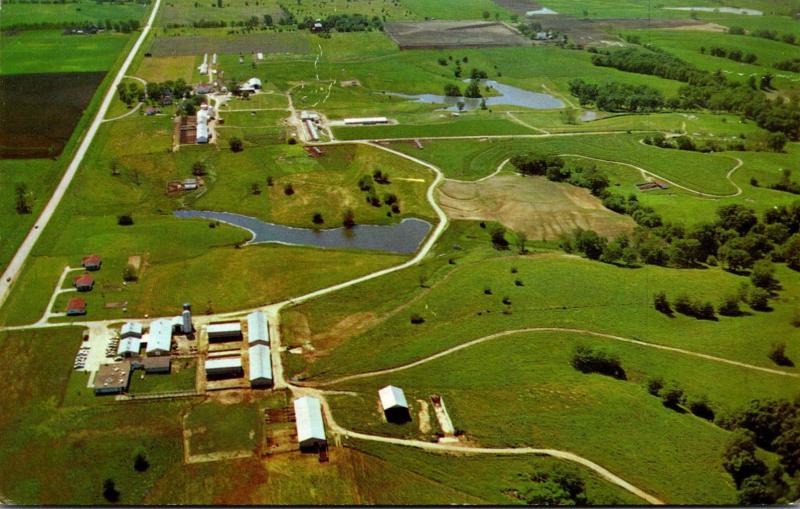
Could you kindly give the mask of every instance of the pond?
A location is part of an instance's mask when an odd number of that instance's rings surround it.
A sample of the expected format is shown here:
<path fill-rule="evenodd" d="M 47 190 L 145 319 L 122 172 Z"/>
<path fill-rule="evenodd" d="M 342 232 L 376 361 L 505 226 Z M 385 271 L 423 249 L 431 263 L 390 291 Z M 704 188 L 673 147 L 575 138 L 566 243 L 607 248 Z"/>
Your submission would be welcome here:
<path fill-rule="evenodd" d="M 555 109 L 564 107 L 564 103 L 559 99 L 549 94 L 533 92 L 497 82 L 493 80 L 481 80 L 482 87 L 491 87 L 501 95 L 485 97 L 487 107 L 498 105 L 515 106 L 533 109 Z M 418 94 L 414 95 L 391 92 L 384 92 L 388 95 L 401 97 L 424 103 L 437 104 L 444 104 L 446 110 L 458 111 L 458 102 L 464 102 L 463 110 L 468 111 L 480 108 L 481 98 L 452 97 L 433 94 Z"/>
<path fill-rule="evenodd" d="M 105 72 L 82 72 L 78 73 L 52 73 L 5 75 L 0 77 L 0 153 L 0 158 L 41 158 L 55 156 L 61 153 L 72 132 L 103 78 Z"/>
<path fill-rule="evenodd" d="M 343 227 L 328 229 L 299 228 L 264 222 L 259 219 L 234 213 L 207 211 L 194 211 L 180 210 L 173 213 L 180 218 L 198 218 L 218 221 L 247 230 L 254 236 L 247 244 L 275 243 L 298 246 L 338 249 L 355 249 L 388 252 L 402 254 L 410 254 L 415 252 L 432 227 L 429 222 L 415 218 L 406 218 L 399 223 L 388 225 L 357 225 L 348 230 Z"/>
<path fill-rule="evenodd" d="M 540 15 L 555 15 L 559 14 L 555 11 L 551 9 L 546 7 L 543 7 L 538 9 L 529 11 L 526 12 L 526 16 L 530 17 Z"/>
<path fill-rule="evenodd" d="M 663 7 L 667 10 L 690 11 L 713 12 L 758 16 L 764 15 L 762 11 L 754 9 L 727 7 Z"/>

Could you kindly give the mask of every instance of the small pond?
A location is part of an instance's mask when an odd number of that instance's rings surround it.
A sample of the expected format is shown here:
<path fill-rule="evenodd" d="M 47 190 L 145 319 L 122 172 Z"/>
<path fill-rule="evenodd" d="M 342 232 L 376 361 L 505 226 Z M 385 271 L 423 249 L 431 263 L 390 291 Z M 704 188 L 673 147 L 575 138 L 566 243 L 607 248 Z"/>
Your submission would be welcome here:
<path fill-rule="evenodd" d="M 762 11 L 754 9 L 727 7 L 663 7 L 667 10 L 690 11 L 713 12 L 758 16 L 764 15 Z"/>
<path fill-rule="evenodd" d="M 490 86 L 501 95 L 484 98 L 488 107 L 495 105 L 517 106 L 535 109 L 555 109 L 564 107 L 564 103 L 559 99 L 549 94 L 533 92 L 497 82 L 493 80 L 481 80 L 482 87 Z M 424 103 L 437 104 L 444 104 L 446 110 L 458 111 L 458 103 L 463 102 L 465 111 L 479 109 L 481 102 L 481 98 L 452 97 L 433 94 L 419 94 L 413 95 L 390 92 L 384 92 L 388 95 L 401 97 Z"/>
<path fill-rule="evenodd" d="M 551 9 L 546 7 L 543 7 L 538 9 L 529 11 L 526 12 L 526 16 L 531 17 L 531 16 L 544 15 L 555 15 L 559 14 L 555 11 Z"/>
<path fill-rule="evenodd" d="M 259 219 L 238 214 L 224 212 L 179 210 L 173 213 L 180 218 L 198 218 L 218 221 L 247 230 L 254 236 L 247 244 L 274 243 L 310 247 L 355 249 L 388 252 L 402 254 L 410 254 L 415 252 L 430 230 L 432 225 L 426 221 L 414 218 L 406 218 L 399 223 L 388 225 L 357 225 L 349 230 L 343 227 L 317 230 L 309 228 L 300 228 L 264 222 Z"/>

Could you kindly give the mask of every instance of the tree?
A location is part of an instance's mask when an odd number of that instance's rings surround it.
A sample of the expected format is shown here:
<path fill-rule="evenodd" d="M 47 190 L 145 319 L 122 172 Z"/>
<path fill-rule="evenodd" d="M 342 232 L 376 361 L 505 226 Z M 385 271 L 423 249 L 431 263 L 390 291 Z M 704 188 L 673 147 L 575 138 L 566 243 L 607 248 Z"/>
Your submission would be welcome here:
<path fill-rule="evenodd" d="M 260 195 L 261 193 L 261 189 L 259 183 L 255 182 L 251 184 L 251 194 L 256 195 Z"/>
<path fill-rule="evenodd" d="M 134 223 L 133 219 L 131 214 L 123 214 L 119 216 L 118 215 L 117 221 L 118 225 L 125 226 L 133 225 Z"/>
<path fill-rule="evenodd" d="M 684 398 L 684 394 L 683 389 L 678 386 L 675 382 L 670 382 L 659 391 L 659 395 L 661 398 L 664 406 L 674 409 L 678 409 Z"/>
<path fill-rule="evenodd" d="M 123 280 L 127 282 L 133 282 L 138 280 L 138 274 L 135 266 L 131 264 L 127 264 L 123 271 Z"/>
<path fill-rule="evenodd" d="M 538 472 L 530 476 L 531 486 L 521 492 L 521 497 L 528 505 L 543 505 L 547 506 L 556 505 L 587 505 L 588 500 L 585 494 L 585 485 L 583 479 L 571 471 L 557 467 L 551 472 Z"/>
<path fill-rule="evenodd" d="M 491 14 L 488 10 L 484 10 L 482 14 L 484 19 L 486 20 L 490 19 L 491 15 Z"/>
<path fill-rule="evenodd" d="M 444 86 L 444 90 L 445 96 L 452 97 L 458 97 L 462 96 L 461 90 L 458 86 L 454 84 L 449 83 Z"/>
<path fill-rule="evenodd" d="M 584 373 L 598 373 L 618 379 L 625 380 L 627 377 L 618 357 L 614 355 L 601 350 L 596 350 L 584 345 L 578 345 L 575 349 L 571 360 L 571 364 L 575 369 Z"/>
<path fill-rule="evenodd" d="M 777 282 L 774 276 L 775 270 L 773 263 L 767 260 L 760 260 L 754 263 L 751 273 L 750 278 L 753 284 L 757 287 L 769 290 L 775 288 Z"/>
<path fill-rule="evenodd" d="M 506 231 L 504 227 L 498 225 L 493 228 L 491 232 L 491 241 L 494 248 L 500 250 L 505 250 L 509 248 L 509 243 L 505 236 Z"/>
<path fill-rule="evenodd" d="M 775 451 L 780 457 L 781 463 L 789 474 L 793 475 L 800 470 L 800 416 L 796 416 L 783 424 L 783 431 L 773 443 L 773 447 Z"/>
<path fill-rule="evenodd" d="M 143 451 L 139 451 L 135 456 L 134 461 L 134 469 L 138 472 L 143 472 L 149 469 L 150 464 L 145 455 Z"/>
<path fill-rule="evenodd" d="M 323 224 L 324 220 L 323 215 L 319 212 L 315 212 L 312 216 L 312 222 L 317 225 Z"/>
<path fill-rule="evenodd" d="M 769 299 L 770 295 L 768 291 L 762 288 L 753 288 L 750 292 L 748 302 L 751 308 L 755 310 L 765 311 L 769 309 Z"/>
<path fill-rule="evenodd" d="M 243 151 L 243 144 L 242 140 L 237 137 L 233 137 L 229 139 L 229 146 L 231 151 L 236 153 L 239 152 Z"/>
<path fill-rule="evenodd" d="M 715 413 L 711 407 L 707 397 L 703 395 L 702 396 L 698 396 L 689 400 L 688 407 L 691 413 L 699 417 L 713 422 Z"/>
<path fill-rule="evenodd" d="M 575 233 L 575 246 L 578 251 L 582 253 L 588 258 L 594 260 L 598 260 L 602 255 L 607 242 L 606 239 L 600 236 L 595 232 L 591 230 L 583 230 L 579 228 Z"/>
<path fill-rule="evenodd" d="M 739 307 L 739 297 L 736 295 L 728 295 L 723 297 L 718 310 L 720 315 L 727 316 L 738 316 L 742 313 Z"/>
<path fill-rule="evenodd" d="M 284 194 L 288 196 L 294 195 L 295 191 L 292 184 L 287 182 L 284 186 Z"/>
<path fill-rule="evenodd" d="M 656 310 L 666 315 L 670 316 L 674 315 L 665 292 L 661 291 L 654 296 L 654 306 Z"/>
<path fill-rule="evenodd" d="M 796 233 L 786 240 L 781 248 L 781 256 L 787 262 L 787 266 L 795 270 L 800 270 L 800 233 Z"/>
<path fill-rule="evenodd" d="M 196 176 L 203 176 L 207 174 L 207 170 L 206 163 L 203 161 L 198 160 L 193 163 L 192 168 L 192 174 Z"/>
<path fill-rule="evenodd" d="M 775 499 L 771 490 L 770 490 L 762 477 L 757 475 L 745 478 L 741 483 L 737 497 L 737 502 L 743 506 L 771 504 L 775 503 Z"/>
<path fill-rule="evenodd" d="M 527 252 L 526 244 L 527 240 L 527 235 L 524 231 L 516 232 L 516 243 L 517 249 L 519 254 L 526 254 Z"/>
<path fill-rule="evenodd" d="M 661 390 L 664 386 L 664 380 L 660 377 L 649 377 L 645 382 L 645 386 L 648 392 L 649 393 L 654 396 L 658 396 Z"/>
<path fill-rule="evenodd" d="M 20 182 L 15 185 L 15 208 L 18 214 L 28 214 L 32 212 L 32 207 L 30 199 L 30 195 L 27 184 Z"/>
<path fill-rule="evenodd" d="M 472 79 L 467 87 L 464 92 L 464 96 L 470 98 L 478 98 L 482 97 L 480 90 L 479 80 Z"/>
<path fill-rule="evenodd" d="M 120 493 L 115 486 L 115 482 L 111 479 L 106 479 L 103 483 L 103 495 L 106 500 L 113 503 L 118 502 L 120 498 Z"/>
<path fill-rule="evenodd" d="M 774 132 L 767 134 L 766 143 L 769 150 L 776 152 L 782 152 L 786 144 L 789 140 L 785 134 L 781 132 Z"/>
<path fill-rule="evenodd" d="M 756 456 L 756 447 L 753 433 L 747 430 L 737 429 L 732 434 L 729 439 L 723 454 L 723 466 L 727 472 L 731 475 L 738 489 L 746 478 L 756 475 L 764 475 L 767 471 L 767 465 Z"/>
<path fill-rule="evenodd" d="M 356 225 L 354 212 L 350 207 L 343 212 L 343 226 L 347 229 L 351 229 Z"/>
<path fill-rule="evenodd" d="M 779 366 L 785 366 L 790 367 L 794 366 L 793 361 L 787 356 L 785 352 L 786 348 L 786 342 L 778 342 L 772 344 L 768 357 Z"/>

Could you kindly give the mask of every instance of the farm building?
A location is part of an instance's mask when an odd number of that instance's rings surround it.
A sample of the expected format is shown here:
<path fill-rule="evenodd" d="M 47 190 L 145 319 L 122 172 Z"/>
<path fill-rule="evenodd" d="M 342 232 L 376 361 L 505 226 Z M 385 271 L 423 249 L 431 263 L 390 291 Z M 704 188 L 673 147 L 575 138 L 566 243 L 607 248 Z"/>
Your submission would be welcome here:
<path fill-rule="evenodd" d="M 188 178 L 183 180 L 181 184 L 183 190 L 195 190 L 199 187 L 198 180 L 195 178 Z"/>
<path fill-rule="evenodd" d="M 242 339 L 242 333 L 241 322 L 237 321 L 231 321 L 229 322 L 222 322 L 212 323 L 208 325 L 207 330 L 208 338 L 209 342 L 215 342 L 238 341 Z"/>
<path fill-rule="evenodd" d="M 203 83 L 205 84 L 199 84 L 195 89 L 196 94 L 201 95 L 205 95 L 210 93 L 214 90 L 212 84 L 208 83 Z"/>
<path fill-rule="evenodd" d="M 86 301 L 81 298 L 73 298 L 68 301 L 66 308 L 66 312 L 67 316 L 86 315 Z"/>
<path fill-rule="evenodd" d="M 260 79 L 253 77 L 245 82 L 239 87 L 241 92 L 254 92 L 262 88 L 262 83 Z"/>
<path fill-rule="evenodd" d="M 117 350 L 117 356 L 127 357 L 139 355 L 140 350 L 142 341 L 140 337 L 134 337 L 126 337 L 120 340 Z"/>
<path fill-rule="evenodd" d="M 118 394 L 127 391 L 130 382 L 131 364 L 128 362 L 120 362 L 122 363 L 106 364 L 101 365 L 95 375 L 93 385 L 95 395 Z"/>
<path fill-rule="evenodd" d="M 183 310 L 180 318 L 179 319 L 180 323 L 179 325 L 181 333 L 188 335 L 191 335 L 194 331 L 194 327 L 192 322 L 191 307 L 191 303 L 183 303 Z"/>
<path fill-rule="evenodd" d="M 93 289 L 94 282 L 92 276 L 88 274 L 84 274 L 73 279 L 73 283 L 74 287 L 80 292 L 87 292 Z"/>
<path fill-rule="evenodd" d="M 303 123 L 308 133 L 309 137 L 312 141 L 319 141 L 319 135 L 318 130 L 315 123 L 309 119 L 305 119 Z"/>
<path fill-rule="evenodd" d="M 171 370 L 171 357 L 167 356 L 161 357 L 147 357 L 142 360 L 142 366 L 145 372 L 149 374 L 168 374 Z"/>
<path fill-rule="evenodd" d="M 147 342 L 146 355 L 151 356 L 168 355 L 171 349 L 173 325 L 172 320 L 163 319 L 159 319 L 153 321 L 150 325 L 149 335 Z"/>
<path fill-rule="evenodd" d="M 120 332 L 120 338 L 123 339 L 130 337 L 142 338 L 143 328 L 141 322 L 135 321 L 130 321 L 132 322 L 127 322 L 121 327 Z"/>
<path fill-rule="evenodd" d="M 345 118 L 344 121 L 345 125 L 371 125 L 388 124 L 389 122 L 388 118 L 384 117 L 364 117 L 362 118 Z"/>
<path fill-rule="evenodd" d="M 90 255 L 83 258 L 81 262 L 81 266 L 87 270 L 92 271 L 100 270 L 102 263 L 100 256 L 96 255 Z"/>
<path fill-rule="evenodd" d="M 222 357 L 210 358 L 205 361 L 205 369 L 207 378 L 235 378 L 243 376 L 243 370 L 241 356 L 235 356 L 233 357 Z"/>
<path fill-rule="evenodd" d="M 208 143 L 209 139 L 208 121 L 209 115 L 207 108 L 202 108 L 197 111 L 196 118 L 197 118 L 196 131 L 196 143 L 201 144 Z"/>
<path fill-rule="evenodd" d="M 257 311 L 247 315 L 248 333 L 248 341 L 249 345 L 260 344 L 269 345 L 269 336 L 268 323 L 265 314 L 261 311 Z"/>
<path fill-rule="evenodd" d="M 308 451 L 314 451 L 327 445 L 320 401 L 315 398 L 305 396 L 294 400 L 294 407 L 296 419 L 296 427 L 298 440 L 301 450 Z"/>
<path fill-rule="evenodd" d="M 411 419 L 409 408 L 403 390 L 397 387 L 389 385 L 379 390 L 379 395 L 384 414 L 388 422 L 403 423 L 410 421 Z"/>
<path fill-rule="evenodd" d="M 249 347 L 249 380 L 252 387 L 267 387 L 271 386 L 273 382 L 271 360 L 269 347 L 263 344 L 257 344 Z"/>

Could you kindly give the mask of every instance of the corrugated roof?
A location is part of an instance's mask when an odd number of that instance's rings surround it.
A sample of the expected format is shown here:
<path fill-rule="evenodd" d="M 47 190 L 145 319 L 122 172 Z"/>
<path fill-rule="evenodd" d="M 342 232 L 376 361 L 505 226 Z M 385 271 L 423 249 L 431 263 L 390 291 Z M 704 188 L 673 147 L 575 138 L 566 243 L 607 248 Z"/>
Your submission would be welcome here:
<path fill-rule="evenodd" d="M 241 357 L 235 356 L 237 357 L 224 357 L 208 359 L 205 362 L 205 367 L 206 371 L 218 369 L 241 368 L 242 364 Z"/>
<path fill-rule="evenodd" d="M 260 344 L 249 347 L 249 378 L 251 382 L 258 379 L 265 379 L 272 380 L 272 370 L 270 352 L 269 348 L 266 345 Z"/>
<path fill-rule="evenodd" d="M 78 309 L 82 310 L 86 308 L 86 302 L 84 299 L 80 298 L 73 298 L 68 301 L 67 308 L 67 310 L 74 309 Z"/>
<path fill-rule="evenodd" d="M 397 407 L 408 408 L 408 405 L 403 390 L 395 386 L 389 385 L 379 390 L 379 395 L 383 409 L 386 410 Z"/>
<path fill-rule="evenodd" d="M 127 322 L 121 327 L 120 331 L 120 335 L 124 336 L 128 334 L 132 334 L 141 337 L 143 329 L 141 322 L 135 321 Z"/>
<path fill-rule="evenodd" d="M 133 336 L 122 339 L 119 343 L 117 350 L 117 355 L 130 354 L 138 354 L 141 346 L 141 338 Z"/>
<path fill-rule="evenodd" d="M 258 311 L 251 313 L 247 316 L 248 330 L 248 342 L 252 344 L 257 341 L 264 341 L 269 342 L 269 334 L 266 316 L 262 311 Z"/>
<path fill-rule="evenodd" d="M 173 324 L 172 320 L 164 319 L 160 319 L 152 321 L 150 325 L 149 337 L 146 352 L 149 353 L 158 350 L 169 351 L 171 347 L 172 331 Z"/>
<path fill-rule="evenodd" d="M 321 410 L 321 404 L 319 400 L 315 398 L 304 396 L 294 401 L 294 407 L 296 419 L 296 425 L 298 440 L 301 443 L 307 440 L 312 439 L 326 440 L 323 420 Z"/>
<path fill-rule="evenodd" d="M 207 329 L 208 335 L 215 334 L 233 333 L 240 334 L 241 332 L 241 322 L 237 321 L 232 322 L 212 323 L 208 325 Z"/>

